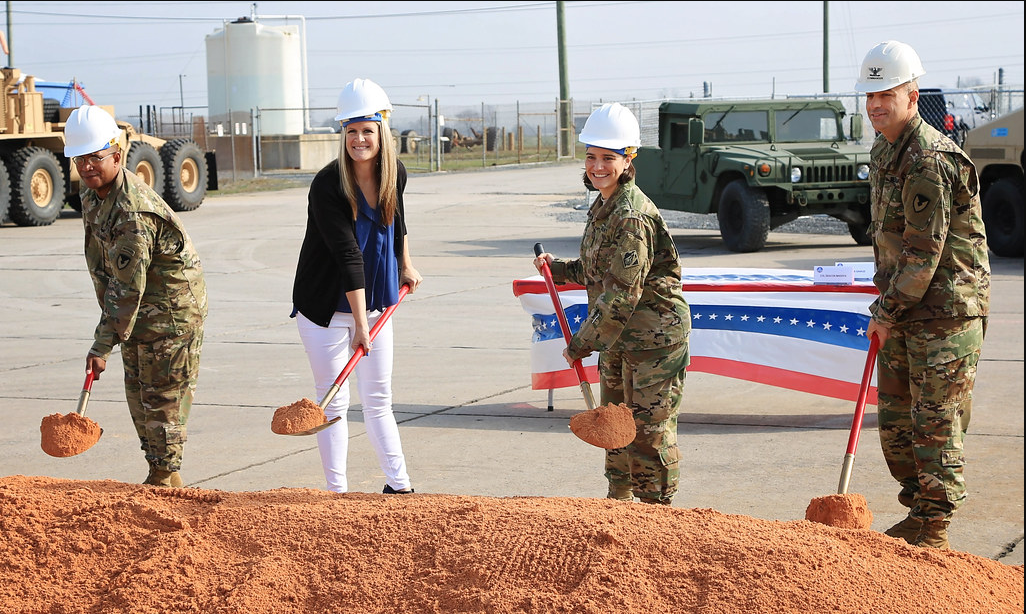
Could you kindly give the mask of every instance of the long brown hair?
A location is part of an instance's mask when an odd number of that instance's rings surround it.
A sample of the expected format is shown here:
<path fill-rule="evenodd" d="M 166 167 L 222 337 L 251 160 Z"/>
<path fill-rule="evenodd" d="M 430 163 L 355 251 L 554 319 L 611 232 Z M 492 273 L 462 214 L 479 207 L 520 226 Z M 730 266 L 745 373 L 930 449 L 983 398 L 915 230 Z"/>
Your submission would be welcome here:
<path fill-rule="evenodd" d="M 397 209 L 398 197 L 397 187 L 398 165 L 395 143 L 386 118 L 378 123 L 379 129 L 379 152 L 376 167 L 379 181 L 378 202 L 382 223 L 387 226 L 392 223 Z M 345 129 L 342 129 L 338 158 L 342 191 L 351 204 L 353 219 L 356 220 L 358 209 L 358 191 L 352 159 L 347 152 Z"/>

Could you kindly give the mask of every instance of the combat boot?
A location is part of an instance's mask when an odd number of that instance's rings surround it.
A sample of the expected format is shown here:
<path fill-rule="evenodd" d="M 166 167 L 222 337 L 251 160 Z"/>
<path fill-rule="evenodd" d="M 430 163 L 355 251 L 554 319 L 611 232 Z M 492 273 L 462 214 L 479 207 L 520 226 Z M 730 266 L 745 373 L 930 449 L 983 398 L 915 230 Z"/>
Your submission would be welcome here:
<path fill-rule="evenodd" d="M 902 539 L 912 545 L 918 536 L 923 524 L 921 520 L 907 515 L 903 520 L 883 532 L 890 537 Z"/>
<path fill-rule="evenodd" d="M 947 533 L 948 520 L 937 520 L 935 521 L 923 521 L 921 529 L 912 544 L 919 547 L 932 548 L 942 550 L 950 550 Z"/>
<path fill-rule="evenodd" d="M 152 468 L 144 484 L 165 487 L 181 488 L 184 484 L 178 472 L 173 472 L 156 468 Z"/>

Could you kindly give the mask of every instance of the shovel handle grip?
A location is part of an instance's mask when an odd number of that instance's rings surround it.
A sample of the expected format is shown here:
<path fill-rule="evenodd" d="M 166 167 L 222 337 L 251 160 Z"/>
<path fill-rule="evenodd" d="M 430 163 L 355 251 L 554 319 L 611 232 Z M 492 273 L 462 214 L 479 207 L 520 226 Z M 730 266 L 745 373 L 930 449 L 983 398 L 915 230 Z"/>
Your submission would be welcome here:
<path fill-rule="evenodd" d="M 567 344 L 569 345 L 572 335 L 553 280 L 550 268 L 547 262 L 543 262 L 541 267 L 547 290 L 553 303 L 554 308 L 562 333 Z M 580 384 L 588 383 L 582 362 L 578 359 L 573 362 L 573 367 Z M 534 249 L 536 257 L 544 253 L 544 248 L 540 242 L 535 244 Z"/>
<path fill-rule="evenodd" d="M 84 416 L 90 395 L 92 385 L 95 379 L 95 375 L 92 369 L 87 369 L 85 379 L 76 410 L 76 413 L 81 416 Z"/>

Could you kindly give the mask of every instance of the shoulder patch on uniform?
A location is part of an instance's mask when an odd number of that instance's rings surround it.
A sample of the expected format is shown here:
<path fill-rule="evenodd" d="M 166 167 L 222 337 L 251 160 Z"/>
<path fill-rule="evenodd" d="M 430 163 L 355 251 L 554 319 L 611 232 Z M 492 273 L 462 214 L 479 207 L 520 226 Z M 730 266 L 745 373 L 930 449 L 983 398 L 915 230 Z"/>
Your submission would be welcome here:
<path fill-rule="evenodd" d="M 623 253 L 622 258 L 623 266 L 625 269 L 634 267 L 638 266 L 639 262 L 637 251 L 633 250 Z"/>
<path fill-rule="evenodd" d="M 130 265 L 134 258 L 134 254 L 130 249 L 124 248 L 118 253 L 115 261 L 115 265 L 119 271 L 122 271 Z"/>
<path fill-rule="evenodd" d="M 930 198 L 925 195 L 920 193 L 915 195 L 913 201 L 913 210 L 917 213 L 921 213 L 929 207 L 930 203 Z"/>

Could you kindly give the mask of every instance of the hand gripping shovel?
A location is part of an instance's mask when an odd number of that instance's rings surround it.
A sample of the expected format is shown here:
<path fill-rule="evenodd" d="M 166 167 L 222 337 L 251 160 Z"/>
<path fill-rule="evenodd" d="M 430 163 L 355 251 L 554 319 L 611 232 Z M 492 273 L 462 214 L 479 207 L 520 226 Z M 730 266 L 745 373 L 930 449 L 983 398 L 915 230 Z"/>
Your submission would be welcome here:
<path fill-rule="evenodd" d="M 586 443 L 609 450 L 623 447 L 631 443 L 635 438 L 636 430 L 632 411 L 624 404 L 614 405 L 610 404 L 596 407 L 594 397 L 581 360 L 575 360 L 573 366 L 588 410 L 572 416 L 569 425 L 572 432 Z M 569 345 L 572 335 L 548 265 L 544 262 L 541 268 L 550 297 L 565 340 Z M 544 251 L 541 242 L 534 245 L 535 256 L 540 256 Z"/>
<path fill-rule="evenodd" d="M 322 410 L 332 401 L 346 379 L 351 373 L 360 359 L 366 354 L 365 348 L 361 346 L 354 350 L 353 354 L 319 404 Z M 375 339 L 381 329 L 399 305 L 409 292 L 410 287 L 407 283 L 400 288 L 397 302 L 386 309 L 368 333 L 371 341 Z M 296 433 L 283 433 L 281 434 L 302 436 L 315 434 L 327 428 L 340 420 L 342 416 L 338 416 L 315 427 Z"/>
<path fill-rule="evenodd" d="M 837 494 L 843 495 L 847 493 L 850 477 L 860 434 L 863 416 L 879 346 L 879 337 L 874 334 L 871 338 L 862 380 L 851 427 L 847 448 L 842 467 Z"/>

